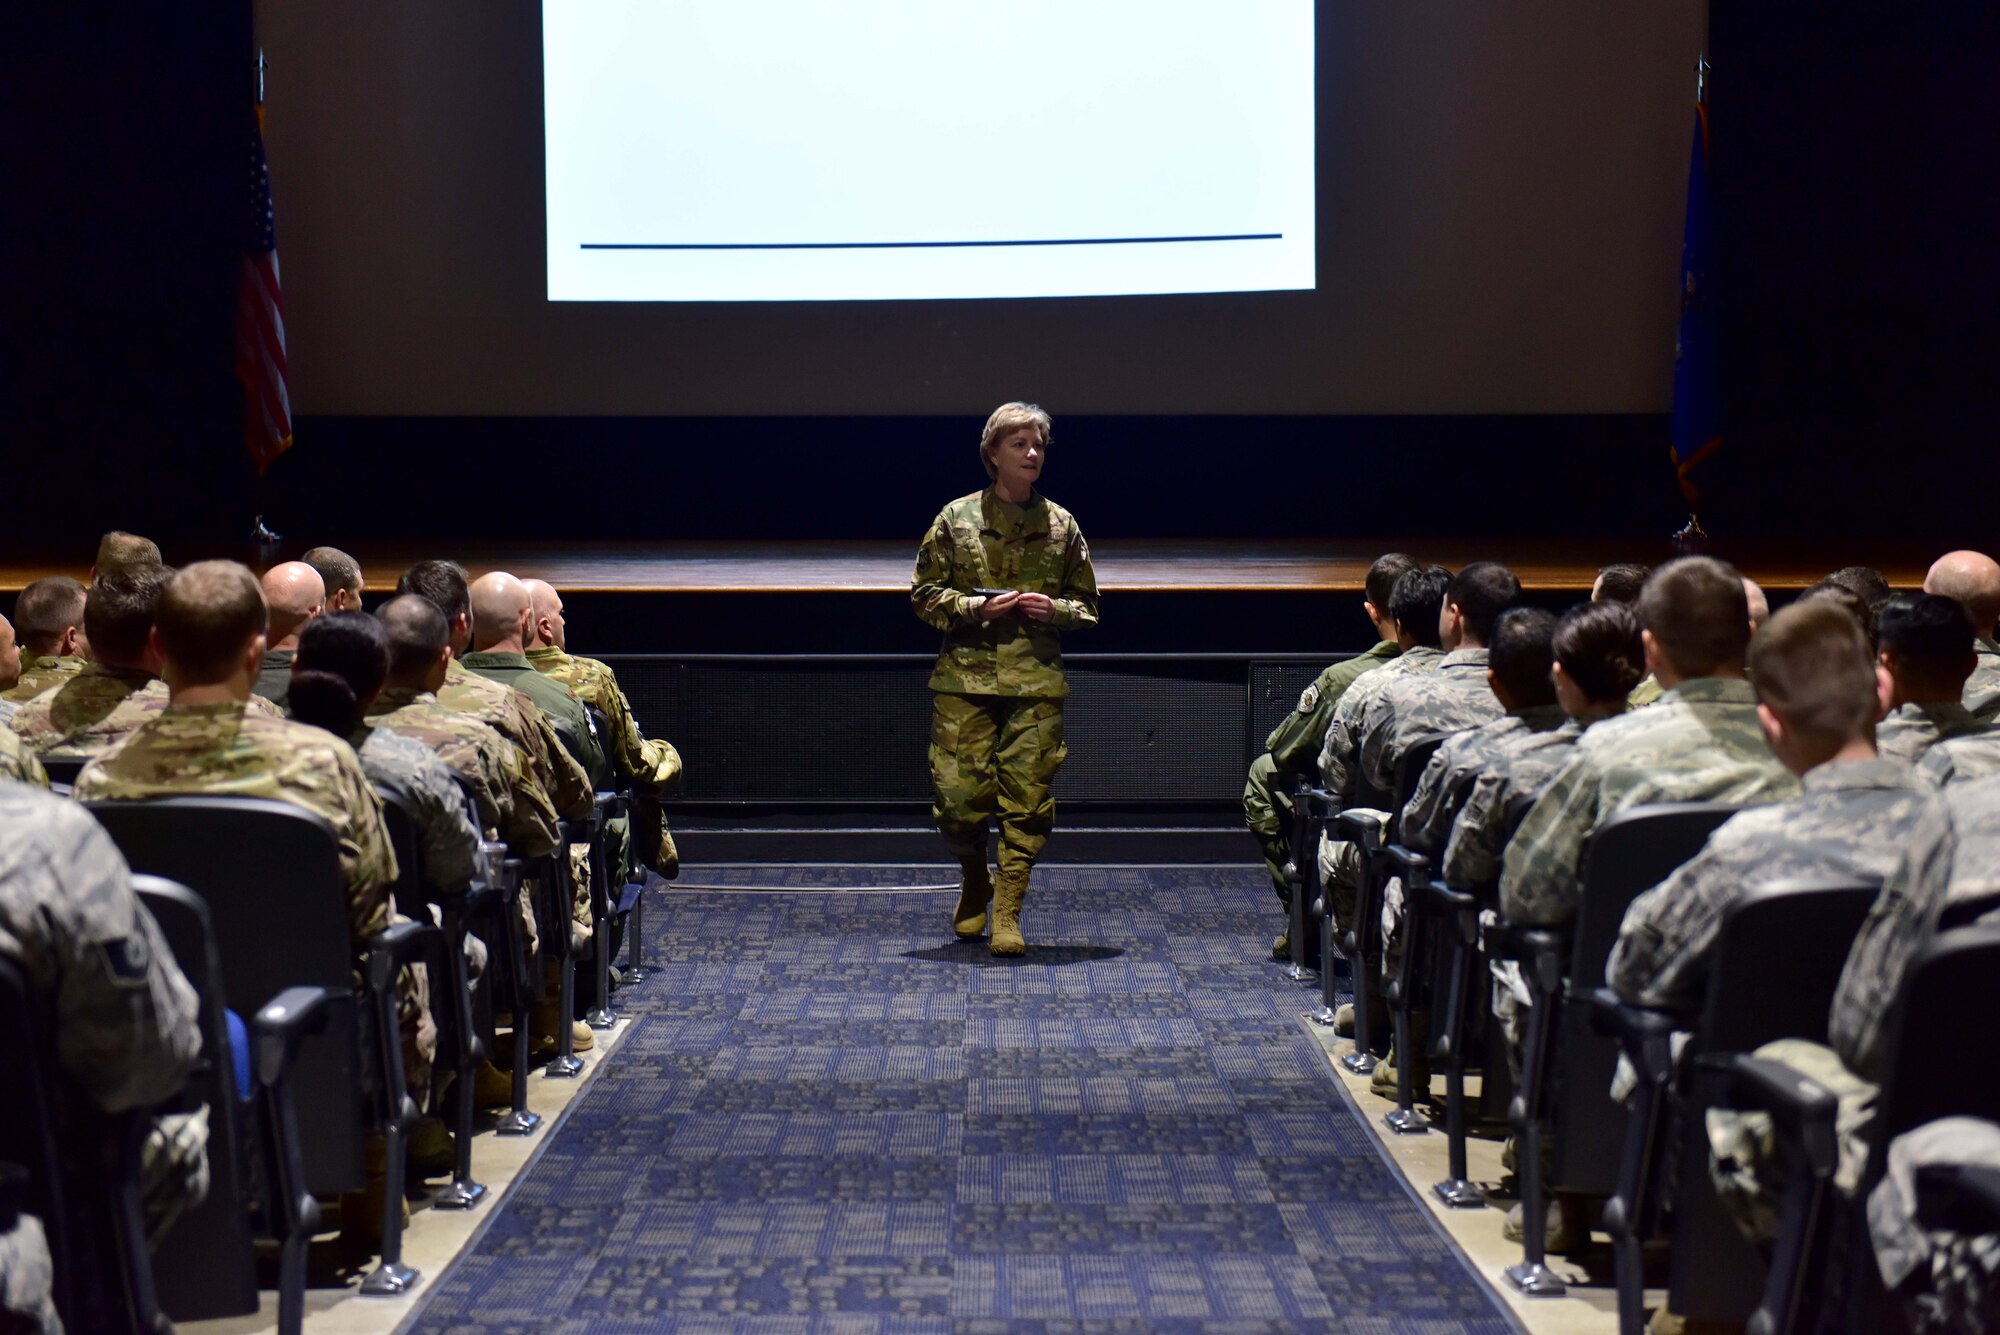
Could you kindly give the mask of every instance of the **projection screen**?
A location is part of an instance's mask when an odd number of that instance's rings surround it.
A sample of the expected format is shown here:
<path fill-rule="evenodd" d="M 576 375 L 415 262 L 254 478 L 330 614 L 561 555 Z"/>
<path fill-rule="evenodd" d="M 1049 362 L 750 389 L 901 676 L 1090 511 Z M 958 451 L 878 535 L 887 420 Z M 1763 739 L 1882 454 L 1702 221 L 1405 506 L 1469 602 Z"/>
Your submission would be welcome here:
<path fill-rule="evenodd" d="M 933 0 L 766 0 L 726 4 L 663 0 L 546 0 L 543 9 L 548 291 L 550 301 L 710 302 L 1033 297 L 1310 290 L 1315 286 L 1314 18 L 1311 0 L 1026 0 L 994 6 Z"/>

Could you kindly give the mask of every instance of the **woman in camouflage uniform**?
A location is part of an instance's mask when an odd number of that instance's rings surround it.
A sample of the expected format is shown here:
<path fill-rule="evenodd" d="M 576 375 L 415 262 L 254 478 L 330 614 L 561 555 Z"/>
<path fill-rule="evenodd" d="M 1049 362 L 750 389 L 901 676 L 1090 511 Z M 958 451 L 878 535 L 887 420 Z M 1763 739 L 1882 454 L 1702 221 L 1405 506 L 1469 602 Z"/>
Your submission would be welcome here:
<path fill-rule="evenodd" d="M 1068 693 L 1057 633 L 1098 622 L 1097 589 L 1086 543 L 1071 514 L 1034 491 L 1051 439 L 1051 418 L 1038 406 L 1018 402 L 1001 405 L 986 422 L 979 449 L 991 486 L 952 502 L 937 517 L 919 548 L 911 599 L 918 617 L 944 633 L 943 645 L 929 684 L 935 695 L 929 752 L 935 821 L 964 873 L 953 928 L 964 939 L 981 935 L 991 907 L 990 952 L 1016 956 L 1025 950 L 1018 919 L 1031 869 L 1052 828 L 1054 809 L 1049 787 L 1066 754 L 1062 703 Z M 1001 830 L 997 879 L 987 872 L 987 821 L 997 816 Z"/>

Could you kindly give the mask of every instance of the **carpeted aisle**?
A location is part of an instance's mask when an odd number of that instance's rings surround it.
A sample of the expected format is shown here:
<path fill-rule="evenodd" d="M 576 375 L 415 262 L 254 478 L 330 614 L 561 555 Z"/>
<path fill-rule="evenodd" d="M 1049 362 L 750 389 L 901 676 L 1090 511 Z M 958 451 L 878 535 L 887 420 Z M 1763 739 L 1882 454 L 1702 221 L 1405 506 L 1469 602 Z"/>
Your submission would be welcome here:
<path fill-rule="evenodd" d="M 1276 914 L 1260 874 L 1246 869 L 1053 869 L 1037 871 L 1025 918 L 1033 951 L 1016 963 L 950 940 L 948 893 L 665 893 L 649 904 L 649 952 L 663 969 L 621 1001 L 640 1021 L 473 1247 L 442 1278 L 406 1329 L 421 1332 L 782 1332 L 786 1335 L 963 1335 L 1008 1331 L 1487 1333 L 1512 1329 L 1395 1180 L 1341 1102 L 1297 1019 L 1308 995 L 1261 959 Z M 936 871 L 792 872 L 736 872 L 742 884 L 935 884 Z"/>

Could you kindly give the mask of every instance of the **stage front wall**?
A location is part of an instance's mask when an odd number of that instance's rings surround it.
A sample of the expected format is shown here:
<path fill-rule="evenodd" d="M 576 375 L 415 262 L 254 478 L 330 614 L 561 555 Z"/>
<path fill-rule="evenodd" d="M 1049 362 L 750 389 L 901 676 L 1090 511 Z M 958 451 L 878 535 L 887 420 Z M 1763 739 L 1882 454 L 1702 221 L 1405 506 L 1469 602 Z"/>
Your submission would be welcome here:
<path fill-rule="evenodd" d="M 929 725 L 928 656 L 751 657 L 609 656 L 645 734 L 673 741 L 687 762 L 681 802 L 764 806 L 905 804 L 928 802 L 926 751 Z M 1060 800 L 1121 805 L 1233 803 L 1240 799 L 1246 766 L 1277 719 L 1294 706 L 1300 692 L 1326 664 L 1322 659 L 1250 659 L 1229 656 L 1077 655 L 1067 659 L 1072 692 L 1066 713 L 1070 757 L 1056 784 Z"/>

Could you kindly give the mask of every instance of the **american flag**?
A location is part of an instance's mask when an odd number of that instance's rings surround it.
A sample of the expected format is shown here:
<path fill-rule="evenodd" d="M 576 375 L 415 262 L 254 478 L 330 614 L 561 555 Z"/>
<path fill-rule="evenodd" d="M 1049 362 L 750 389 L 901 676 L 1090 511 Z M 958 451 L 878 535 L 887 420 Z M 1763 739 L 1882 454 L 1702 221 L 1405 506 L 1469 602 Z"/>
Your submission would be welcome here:
<path fill-rule="evenodd" d="M 243 386 L 245 442 L 260 478 L 272 460 L 292 446 L 293 432 L 289 404 L 283 308 L 268 165 L 263 142 L 264 110 L 260 95 L 250 138 L 248 168 L 248 227 L 237 273 L 235 333 L 235 370 Z"/>

